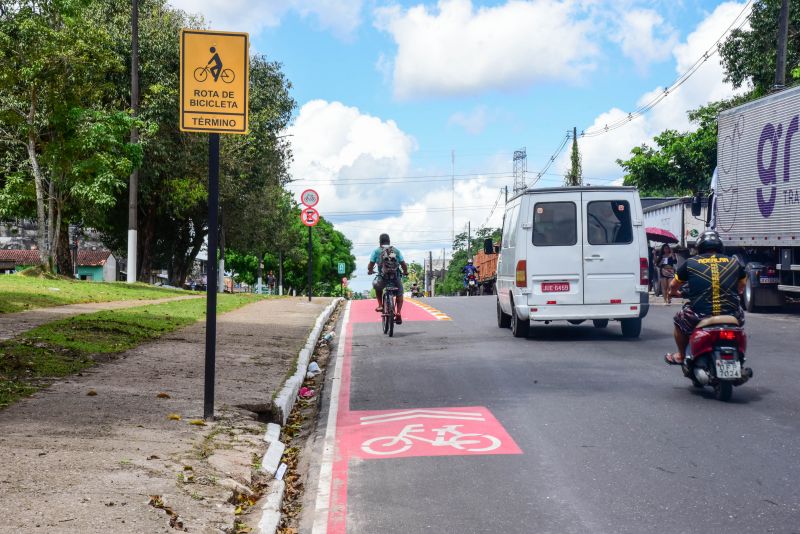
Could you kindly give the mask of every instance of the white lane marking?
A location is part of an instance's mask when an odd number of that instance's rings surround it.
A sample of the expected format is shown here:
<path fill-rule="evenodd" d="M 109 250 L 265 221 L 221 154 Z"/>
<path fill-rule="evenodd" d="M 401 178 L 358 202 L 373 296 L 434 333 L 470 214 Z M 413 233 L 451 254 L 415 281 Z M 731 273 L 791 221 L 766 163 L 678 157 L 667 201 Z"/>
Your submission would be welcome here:
<path fill-rule="evenodd" d="M 359 423 L 362 425 L 366 425 L 414 419 L 435 419 L 462 420 L 477 421 L 482 422 L 486 420 L 482 417 L 455 417 L 443 415 L 412 415 L 393 417 Z"/>
<path fill-rule="evenodd" d="M 450 415 L 451 416 L 479 417 L 483 420 L 483 415 L 479 412 L 460 412 L 444 410 L 414 409 L 407 410 L 380 414 L 360 417 L 360 421 L 368 421 L 370 420 L 414 414 Z"/>
<path fill-rule="evenodd" d="M 336 445 L 336 429 L 339 407 L 339 399 L 346 340 L 351 304 L 348 300 L 343 318 L 340 335 L 337 347 L 337 357 L 332 382 L 331 395 L 325 435 L 315 509 L 315 517 L 312 529 L 312 534 L 326 534 L 329 516 L 331 497 L 333 464 Z"/>

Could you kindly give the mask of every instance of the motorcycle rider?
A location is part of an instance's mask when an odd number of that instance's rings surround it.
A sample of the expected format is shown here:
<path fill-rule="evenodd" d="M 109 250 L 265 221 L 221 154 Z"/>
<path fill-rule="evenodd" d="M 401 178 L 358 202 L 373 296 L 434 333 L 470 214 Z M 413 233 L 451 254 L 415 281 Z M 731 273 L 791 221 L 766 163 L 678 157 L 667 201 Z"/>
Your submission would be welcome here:
<path fill-rule="evenodd" d="M 466 266 L 462 270 L 463 274 L 464 272 L 463 282 L 465 289 L 468 285 L 468 280 L 470 275 L 473 275 L 477 277 L 478 272 L 478 268 L 473 265 L 473 260 L 468 258 Z"/>
<path fill-rule="evenodd" d="M 669 287 L 672 296 L 681 297 L 681 285 L 688 283 L 687 302 L 674 318 L 674 338 L 678 349 L 677 353 L 665 355 L 664 360 L 671 365 L 679 365 L 683 363 L 691 334 L 702 319 L 712 316 L 729 315 L 737 318 L 740 325 L 744 324 L 745 318 L 740 302 L 740 295 L 744 290 L 747 275 L 743 266 L 733 257 L 724 254 L 724 246 L 717 231 L 706 231 L 698 237 L 696 245 L 698 255 L 690 258 L 678 269 Z"/>
<path fill-rule="evenodd" d="M 372 252 L 368 266 L 368 275 L 374 274 L 374 269 L 377 264 L 378 270 L 373 282 L 373 286 L 376 291 L 376 295 L 378 306 L 375 311 L 383 313 L 383 301 L 382 303 L 383 290 L 392 277 L 399 290 L 396 300 L 395 324 L 402 324 L 401 312 L 403 305 L 403 288 L 402 281 L 396 272 L 392 274 L 384 273 L 382 267 L 384 251 L 388 252 L 393 251 L 400 268 L 404 276 L 408 276 L 408 270 L 407 265 L 401 252 L 397 249 L 391 246 L 390 238 L 388 234 L 384 233 L 379 236 L 379 247 Z"/>

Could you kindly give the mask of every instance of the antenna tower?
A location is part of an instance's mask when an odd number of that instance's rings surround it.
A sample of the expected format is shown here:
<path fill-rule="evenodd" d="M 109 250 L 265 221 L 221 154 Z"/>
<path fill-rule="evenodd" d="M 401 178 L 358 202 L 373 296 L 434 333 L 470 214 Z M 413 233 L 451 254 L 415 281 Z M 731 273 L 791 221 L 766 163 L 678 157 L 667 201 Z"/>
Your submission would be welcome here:
<path fill-rule="evenodd" d="M 513 151 L 513 169 L 514 183 L 513 190 L 515 194 L 518 192 L 527 188 L 526 182 L 527 164 L 526 148 L 524 146 L 522 149 Z"/>

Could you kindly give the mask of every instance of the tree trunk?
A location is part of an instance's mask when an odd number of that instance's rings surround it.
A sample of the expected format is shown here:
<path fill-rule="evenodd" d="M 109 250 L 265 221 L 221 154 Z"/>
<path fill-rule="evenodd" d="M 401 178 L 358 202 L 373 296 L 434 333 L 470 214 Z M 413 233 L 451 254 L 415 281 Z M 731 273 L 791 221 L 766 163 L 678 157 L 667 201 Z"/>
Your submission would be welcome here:
<path fill-rule="evenodd" d="M 60 274 L 72 278 L 74 275 L 74 269 L 69 239 L 69 225 L 67 224 L 57 233 L 57 249 L 58 253 L 56 257 L 57 264 Z"/>
<path fill-rule="evenodd" d="M 278 293 L 281 297 L 283 294 L 283 253 L 281 250 L 279 253 L 279 270 L 278 289 Z"/>
<path fill-rule="evenodd" d="M 56 218 L 55 184 L 53 179 L 51 178 L 48 185 L 48 200 L 47 223 L 47 259 L 48 269 L 52 271 L 55 263 L 54 259 L 57 251 L 55 250 L 56 228 L 54 222 Z"/>
<path fill-rule="evenodd" d="M 30 109 L 28 117 L 28 133 L 26 146 L 34 179 L 36 194 L 37 230 L 37 245 L 39 249 L 40 262 L 44 265 L 46 257 L 46 221 L 44 191 L 44 179 L 40 168 L 36 151 L 36 142 L 34 130 L 34 124 L 36 108 L 36 92 L 34 88 L 32 92 Z"/>
<path fill-rule="evenodd" d="M 139 233 L 140 238 L 139 243 L 140 249 L 137 255 L 139 260 L 139 264 L 133 267 L 137 272 L 136 280 L 150 283 L 149 277 L 152 269 L 152 259 L 153 255 L 152 250 L 155 242 L 156 228 L 156 217 L 155 208 L 152 204 L 148 206 L 148 211 L 147 215 L 144 219 L 144 226 Z M 139 222 L 142 223 L 142 218 L 139 218 Z"/>

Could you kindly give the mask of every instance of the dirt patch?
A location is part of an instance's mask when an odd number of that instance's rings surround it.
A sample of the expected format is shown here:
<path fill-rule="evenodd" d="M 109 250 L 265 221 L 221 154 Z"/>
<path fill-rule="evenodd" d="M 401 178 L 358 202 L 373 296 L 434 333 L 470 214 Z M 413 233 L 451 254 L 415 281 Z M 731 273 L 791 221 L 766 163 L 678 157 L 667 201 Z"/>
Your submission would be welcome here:
<path fill-rule="evenodd" d="M 203 425 L 190 424 L 202 417 L 204 325 L 200 323 L 175 332 L 159 340 L 120 354 L 118 358 L 55 384 L 0 413 L 0 511 L 0 531 L 93 532 L 208 532 L 232 532 L 237 517 L 246 511 L 250 486 L 258 486 L 258 459 L 266 447 L 262 439 L 264 425 L 256 414 L 240 407 L 267 403 L 280 385 L 320 312 L 330 299 L 316 299 L 311 304 L 299 299 L 264 300 L 219 317 L 218 325 L 216 421 Z"/>

